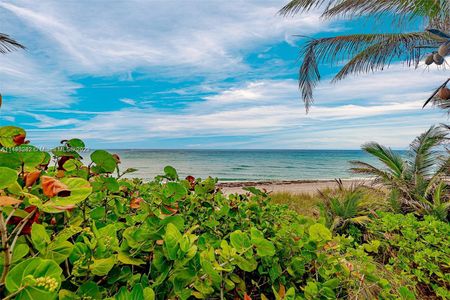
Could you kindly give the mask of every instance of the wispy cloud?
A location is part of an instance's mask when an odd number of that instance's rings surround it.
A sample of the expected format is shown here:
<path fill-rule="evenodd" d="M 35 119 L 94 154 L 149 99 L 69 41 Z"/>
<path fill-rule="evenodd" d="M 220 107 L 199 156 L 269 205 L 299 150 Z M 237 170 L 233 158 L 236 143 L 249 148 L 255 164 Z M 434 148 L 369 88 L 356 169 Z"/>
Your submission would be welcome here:
<path fill-rule="evenodd" d="M 212 96 L 207 96 L 200 102 L 194 102 L 181 111 L 173 112 L 161 111 L 152 107 L 132 107 L 98 115 L 76 127 L 74 133 L 88 139 L 96 139 L 108 143 L 125 143 L 141 141 L 145 148 L 146 140 L 153 139 L 233 136 L 237 137 L 244 136 L 251 137 L 245 142 L 240 142 L 241 147 L 298 148 L 358 148 L 361 143 L 368 140 L 375 140 L 388 143 L 396 147 L 405 147 L 415 135 L 426 129 L 431 123 L 443 121 L 443 113 L 435 110 L 421 110 L 424 98 L 423 90 L 431 89 L 434 85 L 433 80 L 424 84 L 415 92 L 406 84 L 392 86 L 392 82 L 400 75 L 401 67 L 396 66 L 382 76 L 364 76 L 370 83 L 363 87 L 355 86 L 361 78 L 351 78 L 333 87 L 332 98 L 322 98 L 327 89 L 323 83 L 319 88 L 317 104 L 307 116 L 298 98 L 297 84 L 296 80 L 266 80 L 246 83 L 239 86 L 224 90 Z M 371 96 L 369 104 L 332 103 L 332 99 L 342 99 L 347 93 L 349 101 L 360 99 L 362 91 Z M 418 77 L 423 75 L 419 72 L 403 72 L 402 77 L 405 82 L 416 82 Z M 435 71 L 429 74 L 437 83 L 442 73 Z M 352 89 L 358 93 L 349 93 L 349 89 Z M 209 147 L 205 144 L 201 147 Z"/>
<path fill-rule="evenodd" d="M 398 65 L 380 73 L 349 78 L 334 85 L 323 82 L 316 91 L 316 105 L 307 116 L 300 99 L 295 77 L 297 52 L 295 34 L 311 35 L 323 31 L 340 31 L 345 24 L 331 25 L 314 12 L 293 18 L 283 18 L 275 14 L 285 1 L 281 0 L 189 1 L 113 1 L 106 7 L 103 1 L 22 1 L 0 2 L 0 16 L 4 30 L 26 44 L 29 50 L 0 57 L 0 88 L 6 99 L 0 119 L 10 122 L 19 120 L 30 132 L 30 138 L 38 143 L 51 144 L 63 138 L 78 137 L 87 139 L 91 146 L 126 147 L 164 147 L 167 140 L 176 141 L 179 147 L 306 148 L 356 148 L 365 140 L 376 140 L 398 147 L 405 147 L 412 138 L 433 123 L 443 120 L 443 114 L 437 111 L 420 109 L 424 99 L 444 78 L 443 72 L 432 69 L 406 70 Z"/>
<path fill-rule="evenodd" d="M 208 3 L 203 1 L 177 2 L 173 1 L 131 2 L 116 2 L 105 10 L 104 2 L 89 2 L 89 9 L 86 9 L 87 2 L 34 2 L 22 1 L 11 3 L 1 3 L 0 7 L 8 11 L 35 32 L 44 40 L 38 44 L 44 43 L 62 68 L 73 73 L 110 75 L 119 72 L 125 72 L 135 69 L 158 67 L 160 73 L 176 73 L 177 77 L 183 74 L 195 72 L 205 74 L 241 71 L 248 68 L 243 59 L 243 50 L 249 50 L 258 45 L 280 40 L 295 33 L 309 34 L 325 28 L 326 24 L 319 21 L 319 15 L 313 13 L 301 18 L 283 18 L 276 14 L 283 1 L 248 1 L 239 0 L 230 2 L 226 1 Z M 29 41 L 34 45 L 36 41 Z"/>
<path fill-rule="evenodd" d="M 6 55 L 0 55 L 0 86 L 2 94 L 5 95 L 4 100 L 4 105 L 2 109 L 4 112 L 13 111 L 26 107 L 31 109 L 40 108 L 49 108 L 67 107 L 75 101 L 72 96 L 81 85 L 68 80 L 65 75 L 58 71 L 52 70 L 38 63 L 32 59 L 25 53 L 13 53 Z"/>

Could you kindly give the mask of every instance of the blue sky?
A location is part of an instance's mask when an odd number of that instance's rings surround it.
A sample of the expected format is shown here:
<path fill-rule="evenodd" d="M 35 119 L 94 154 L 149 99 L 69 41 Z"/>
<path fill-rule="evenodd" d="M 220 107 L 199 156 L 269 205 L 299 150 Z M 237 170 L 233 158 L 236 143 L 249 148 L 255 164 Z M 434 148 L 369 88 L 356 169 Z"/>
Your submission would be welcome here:
<path fill-rule="evenodd" d="M 17 124 L 27 129 L 29 137 L 35 145 L 51 146 L 66 138 L 78 137 L 86 140 L 90 148 L 228 148 L 357 149 L 364 142 L 374 140 L 396 148 L 405 148 L 414 137 L 432 124 L 447 121 L 444 112 L 432 108 L 421 110 L 421 105 L 428 94 L 447 77 L 446 71 L 421 68 L 414 70 L 395 64 L 385 72 L 349 78 L 336 84 L 328 83 L 335 69 L 323 65 L 321 69 L 325 79 L 316 90 L 316 101 L 310 113 L 306 115 L 297 87 L 298 50 L 304 41 L 294 35 L 322 36 L 363 31 L 392 31 L 391 26 L 359 21 L 323 21 L 317 11 L 284 19 L 276 14 L 286 1 L 233 0 L 224 1 L 4 1 L 0 3 L 1 32 L 9 34 L 27 46 L 28 50 L 0 56 L 0 89 L 5 99 L 0 114 L 0 125 Z"/>

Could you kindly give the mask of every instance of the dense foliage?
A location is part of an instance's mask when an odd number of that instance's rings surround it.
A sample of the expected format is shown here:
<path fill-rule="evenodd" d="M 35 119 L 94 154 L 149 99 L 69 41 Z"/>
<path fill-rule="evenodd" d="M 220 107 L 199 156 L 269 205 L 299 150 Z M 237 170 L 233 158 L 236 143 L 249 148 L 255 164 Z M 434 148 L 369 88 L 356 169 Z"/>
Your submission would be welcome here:
<path fill-rule="evenodd" d="M 402 279 L 407 286 L 423 299 L 433 295 L 437 295 L 444 299 L 450 299 L 450 249 L 449 245 L 450 229 L 450 224 L 445 222 L 441 222 L 430 216 L 426 216 L 423 220 L 419 220 L 413 215 L 384 214 L 381 219 L 369 224 L 368 231 L 373 234 L 375 239 L 381 241 L 380 248 L 380 252 L 377 257 L 377 260 L 386 265 L 387 270 L 399 270 L 398 277 Z"/>
<path fill-rule="evenodd" d="M 92 151 L 87 166 L 81 156 L 86 145 L 79 139 L 65 140 L 48 154 L 28 144 L 25 131 L 16 127 L 0 127 L 0 228 L 2 248 L 0 254 L 0 287 L 3 299 L 212 299 L 337 299 L 354 298 L 413 299 L 415 294 L 448 297 L 449 236 L 448 224 L 429 217 L 422 222 L 410 215 L 401 223 L 395 215 L 388 214 L 379 219 L 373 217 L 365 238 L 356 239 L 350 235 L 335 233 L 323 223 L 300 215 L 283 206 L 271 204 L 270 195 L 251 187 L 245 195 L 224 195 L 216 186 L 217 180 L 210 178 L 203 180 L 190 177 L 179 179 L 175 169 L 167 166 L 162 175 L 149 182 L 123 177 L 133 169 L 120 170 L 120 157 L 102 150 Z M 423 229 L 424 235 L 414 236 L 408 232 L 417 228 Z M 422 242 L 431 253 L 419 247 Z M 409 248 L 404 248 L 403 243 L 409 243 Z"/>
<path fill-rule="evenodd" d="M 391 202 L 396 210 L 404 213 L 413 212 L 419 215 L 432 215 L 439 219 L 448 221 L 450 206 L 450 195 L 448 191 L 448 177 L 450 173 L 450 157 L 443 147 L 448 140 L 448 130 L 442 127 L 433 126 L 415 139 L 411 144 L 405 158 L 388 148 L 377 143 L 368 143 L 363 146 L 363 150 L 378 160 L 382 166 L 381 168 L 361 161 L 354 161 L 352 169 L 355 173 L 373 176 L 377 182 L 382 184 L 391 191 Z"/>

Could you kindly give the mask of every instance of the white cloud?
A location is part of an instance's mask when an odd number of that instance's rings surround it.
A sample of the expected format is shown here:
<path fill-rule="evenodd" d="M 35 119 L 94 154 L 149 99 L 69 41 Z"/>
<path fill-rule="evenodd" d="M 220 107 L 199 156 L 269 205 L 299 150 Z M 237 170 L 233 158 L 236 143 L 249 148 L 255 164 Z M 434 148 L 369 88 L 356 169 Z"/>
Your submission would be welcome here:
<path fill-rule="evenodd" d="M 236 0 L 232 1 L 112 1 L 105 10 L 105 2 L 69 1 L 17 1 L 0 3 L 0 16 L 4 30 L 25 43 L 30 50 L 0 57 L 0 86 L 5 96 L 14 96 L 14 102 L 6 106 L 9 120 L 19 111 L 28 110 L 27 115 L 36 121 L 27 124 L 33 127 L 30 138 L 40 142 L 50 142 L 72 137 L 86 138 L 93 142 L 124 146 L 128 143 L 140 141 L 143 148 L 149 139 L 183 139 L 197 137 L 247 136 L 248 140 L 225 144 L 229 146 L 277 148 L 357 148 L 362 141 L 370 139 L 400 147 L 407 145 L 413 137 L 432 123 L 444 120 L 441 113 L 420 109 L 424 99 L 444 78 L 443 72 L 416 70 L 403 71 L 400 65 L 373 75 L 351 77 L 335 85 L 321 84 L 316 92 L 317 106 L 313 107 L 310 114 L 305 115 L 295 80 L 274 80 L 269 78 L 286 73 L 285 62 L 275 58 L 257 70 L 251 70 L 245 59 L 248 54 L 262 48 L 268 50 L 270 46 L 283 40 L 293 45 L 292 34 L 309 34 L 330 29 L 315 13 L 285 19 L 275 14 L 285 1 Z M 128 106 L 119 110 L 105 111 L 74 110 L 71 105 L 76 101 L 74 95 L 81 86 L 72 81 L 87 76 L 98 78 L 118 78 L 122 81 L 134 81 L 136 76 L 156 78 L 189 80 L 193 77 L 204 77 L 206 84 L 152 94 L 152 97 L 164 97 L 173 93 L 190 100 L 206 93 L 213 94 L 191 102 L 181 109 L 170 111 L 157 110 L 147 96 L 119 99 Z M 235 79 L 234 86 L 223 87 L 223 78 Z M 260 79 L 252 80 L 247 77 L 252 72 L 262 73 Z M 92 88 L 100 87 L 121 88 L 109 82 Z M 259 58 L 268 60 L 267 51 L 263 50 Z M 47 116 L 52 112 L 61 114 L 59 119 Z M 216 145 L 195 144 L 194 147 L 207 147 Z"/>
<path fill-rule="evenodd" d="M 6 55 L 0 55 L 0 86 L 4 99 L 3 111 L 14 111 L 18 109 L 29 108 L 52 108 L 67 107 L 74 102 L 72 95 L 81 85 L 67 80 L 65 76 L 58 71 L 52 71 L 40 65 L 26 54 L 17 52 Z M 12 95 L 15 99 L 10 99 Z"/>
<path fill-rule="evenodd" d="M 80 124 L 70 133 L 92 140 L 98 140 L 108 143 L 127 143 L 139 141 L 145 146 L 146 140 L 153 139 L 234 136 L 248 136 L 248 142 L 240 142 L 240 147 L 291 148 L 358 148 L 363 141 L 374 140 L 396 147 L 405 147 L 418 134 L 428 128 L 431 124 L 445 121 L 443 112 L 429 109 L 420 110 L 428 89 L 433 89 L 435 84 L 439 84 L 442 76 L 440 72 L 430 72 L 430 81 L 419 80 L 423 73 L 407 71 L 403 72 L 396 66 L 382 76 L 362 76 L 370 82 L 363 87 L 359 86 L 360 78 L 351 78 L 334 86 L 332 93 L 324 82 L 319 88 L 317 103 L 307 116 L 299 99 L 296 80 L 265 80 L 255 81 L 221 91 L 215 95 L 205 97 L 204 101 L 192 103 L 182 110 L 175 112 L 160 111 L 151 107 L 132 107 L 98 115 Z M 358 103 L 357 99 L 364 99 L 368 95 L 368 103 Z M 409 82 L 416 82 L 419 87 L 411 89 Z M 347 103 L 341 103 L 339 99 L 344 99 L 347 94 Z M 326 89 L 333 98 L 325 97 Z M 333 103 L 333 99 L 338 99 L 337 103 Z M 399 75 L 403 80 L 396 80 Z"/>
<path fill-rule="evenodd" d="M 38 128 L 50 128 L 54 129 L 60 127 L 72 125 L 78 125 L 82 122 L 77 119 L 73 118 L 67 118 L 59 119 L 53 118 L 42 114 L 28 113 L 30 112 L 20 111 L 19 112 L 20 115 L 26 115 L 30 116 L 36 120 L 38 122 L 30 123 L 25 123 L 22 125 L 32 126 Z"/>
<path fill-rule="evenodd" d="M 157 67 L 167 67 L 166 72 L 179 74 L 189 72 L 212 74 L 246 70 L 247 67 L 243 61 L 243 51 L 274 41 L 279 41 L 294 34 L 307 34 L 323 30 L 327 24 L 320 21 L 319 14 L 312 13 L 296 18 L 283 18 L 276 13 L 285 1 L 280 0 L 264 1 L 252 1 L 236 0 L 215 2 L 197 1 L 182 2 L 172 1 L 153 1 L 111 2 L 106 10 L 104 2 L 67 1 L 59 2 L 38 2 L 20 1 L 12 3 L 2 2 L 0 6 L 9 13 L 7 17 L 11 18 L 11 14 L 40 37 L 40 41 L 28 41 L 33 45 L 37 43 L 45 51 L 52 54 L 61 68 L 75 74 L 95 74 L 106 75 L 138 69 Z"/>
<path fill-rule="evenodd" d="M 122 98 L 124 99 L 120 99 L 121 102 L 127 104 L 131 106 L 136 106 L 136 101 L 132 99 L 126 98 Z"/>

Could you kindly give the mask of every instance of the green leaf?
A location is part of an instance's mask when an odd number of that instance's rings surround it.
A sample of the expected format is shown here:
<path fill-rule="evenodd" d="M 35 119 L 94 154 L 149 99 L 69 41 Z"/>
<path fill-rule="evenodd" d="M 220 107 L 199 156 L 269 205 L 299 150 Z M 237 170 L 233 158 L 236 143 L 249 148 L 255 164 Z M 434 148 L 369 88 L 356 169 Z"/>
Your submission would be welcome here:
<path fill-rule="evenodd" d="M 33 245 L 39 252 L 45 252 L 46 249 L 51 240 L 50 241 L 50 237 L 47 233 L 44 226 L 40 224 L 36 223 L 33 223 L 31 230 L 31 237 Z"/>
<path fill-rule="evenodd" d="M 275 255 L 275 248 L 274 244 L 270 241 L 265 239 L 255 239 L 253 242 L 254 246 L 255 245 L 257 252 L 258 255 L 262 257 L 267 256 L 271 256 Z"/>
<path fill-rule="evenodd" d="M 169 216 L 159 221 L 160 226 L 164 226 L 170 223 L 171 223 L 177 227 L 179 231 L 183 231 L 184 229 L 184 218 L 181 216 L 178 215 L 174 216 Z"/>
<path fill-rule="evenodd" d="M 241 270 L 248 272 L 252 272 L 256 269 L 258 265 L 256 260 L 254 258 L 248 259 L 237 255 L 233 257 L 236 264 Z"/>
<path fill-rule="evenodd" d="M 185 187 L 181 184 L 176 182 L 168 182 L 165 189 L 163 191 L 165 196 L 169 198 L 170 198 L 170 202 L 174 202 L 178 201 L 182 199 L 187 195 L 187 191 Z"/>
<path fill-rule="evenodd" d="M 317 299 L 318 293 L 319 295 L 319 290 L 317 284 L 313 282 L 309 281 L 311 282 L 306 283 L 308 284 L 304 287 L 304 292 L 307 299 Z"/>
<path fill-rule="evenodd" d="M 165 177 L 172 180 L 176 180 L 178 179 L 178 175 L 176 169 L 171 166 L 166 166 L 164 169 Z"/>
<path fill-rule="evenodd" d="M 58 233 L 54 240 L 57 241 L 65 241 L 76 234 L 77 234 L 82 231 L 84 229 L 78 226 L 69 226 L 67 227 L 66 227 Z"/>
<path fill-rule="evenodd" d="M 122 251 L 120 251 L 117 256 L 118 260 L 119 261 L 124 264 L 135 265 L 140 265 L 145 264 L 145 262 L 144 260 L 132 257 L 127 253 Z"/>
<path fill-rule="evenodd" d="M 230 242 L 233 247 L 237 250 L 237 252 L 241 253 L 245 251 L 252 246 L 249 238 L 247 234 L 244 233 L 240 230 L 236 230 L 230 234 Z"/>
<path fill-rule="evenodd" d="M 94 162 L 96 167 L 94 171 L 97 173 L 113 173 L 117 165 L 116 161 L 112 155 L 108 152 L 104 150 L 97 150 L 92 153 L 90 157 L 91 157 L 92 162 Z"/>
<path fill-rule="evenodd" d="M 102 178 L 103 182 L 104 182 L 105 186 L 109 192 L 114 193 L 120 192 L 119 191 L 120 187 L 118 182 L 115 178 L 111 177 L 104 177 L 106 178 Z"/>
<path fill-rule="evenodd" d="M 89 266 L 89 268 L 94 275 L 103 276 L 108 274 L 110 270 L 114 267 L 115 261 L 114 257 L 110 257 L 108 258 L 98 259 L 94 259 L 93 263 Z"/>
<path fill-rule="evenodd" d="M 332 278 L 334 279 L 330 279 L 323 283 L 323 286 L 333 289 L 339 288 L 338 287 L 340 283 L 340 280 L 337 278 Z"/>
<path fill-rule="evenodd" d="M 20 260 L 28 254 L 30 249 L 28 245 L 26 244 L 18 244 L 14 247 L 12 259 L 12 263 L 15 263 Z M 3 265 L 4 265 L 4 255 L 0 255 L 0 266 Z"/>
<path fill-rule="evenodd" d="M 257 230 L 256 228 L 252 227 L 251 230 L 251 243 L 256 247 L 257 253 L 260 257 L 267 256 L 271 256 L 275 255 L 275 248 L 274 244 L 270 241 L 264 238 L 264 236 L 261 231 Z"/>
<path fill-rule="evenodd" d="M 153 289 L 149 287 L 145 287 L 143 293 L 144 291 L 144 300 L 155 300 L 155 293 Z"/>
<path fill-rule="evenodd" d="M 6 278 L 6 288 L 9 293 L 14 293 L 20 290 L 15 299 L 26 300 L 32 300 L 51 299 L 56 298 L 58 290 L 61 284 L 62 269 L 54 261 L 37 258 L 31 258 L 24 261 L 15 266 L 8 274 Z M 43 286 L 38 285 L 40 280 L 44 280 L 52 284 L 51 285 Z"/>
<path fill-rule="evenodd" d="M 407 288 L 403 286 L 399 288 L 399 292 L 402 300 L 415 300 L 416 298 L 413 292 L 412 292 Z"/>
<path fill-rule="evenodd" d="M 104 206 L 100 206 L 95 208 L 90 212 L 90 217 L 95 220 L 99 220 L 103 218 L 104 218 L 105 214 L 105 208 Z"/>
<path fill-rule="evenodd" d="M 311 240 L 316 242 L 323 241 L 327 241 L 331 240 L 332 236 L 332 234 L 330 230 L 322 224 L 318 223 L 315 224 L 310 226 L 309 231 L 310 238 Z"/>
<path fill-rule="evenodd" d="M 14 147 L 17 145 L 14 141 L 14 137 L 18 135 L 26 135 L 25 131 L 21 128 L 13 126 L 2 126 L 4 127 L 0 127 L 0 144 L 4 147 Z"/>
<path fill-rule="evenodd" d="M 41 151 L 36 147 L 31 145 L 22 145 L 15 148 L 17 150 L 15 150 L 18 155 L 19 160 L 26 170 L 33 170 L 38 166 L 44 163 L 44 159 L 45 160 L 47 156 L 46 156 L 45 152 Z"/>
<path fill-rule="evenodd" d="M 85 144 L 82 140 L 75 138 L 69 140 L 65 143 L 69 146 L 73 148 L 85 148 Z"/>
<path fill-rule="evenodd" d="M 121 287 L 119 291 L 115 296 L 114 299 L 117 300 L 145 300 L 149 298 L 145 298 L 144 290 L 142 286 L 142 284 L 138 284 L 133 287 L 133 288 L 131 292 L 128 291 L 126 287 Z"/>
<path fill-rule="evenodd" d="M 79 160 L 75 159 L 69 159 L 63 164 L 63 168 L 67 171 L 69 172 L 72 171 L 79 169 L 83 164 Z"/>
<path fill-rule="evenodd" d="M 74 293 L 68 290 L 62 289 L 59 291 L 58 298 L 60 300 L 78 300 L 78 296 Z"/>
<path fill-rule="evenodd" d="M 8 168 L 4 167 L 0 167 L 0 189 L 3 189 L 16 182 L 18 178 L 17 170 L 16 172 L 15 170 Z"/>
<path fill-rule="evenodd" d="M 77 295 L 81 297 L 82 298 L 98 299 L 102 299 L 102 297 L 98 286 L 95 282 L 91 281 L 87 281 L 80 286 L 77 291 Z"/>
<path fill-rule="evenodd" d="M 164 237 L 164 244 L 167 255 L 167 257 L 171 260 L 175 260 L 177 257 L 177 253 L 179 248 L 178 243 L 179 240 L 181 240 L 182 236 L 177 227 L 171 223 L 169 223 L 166 228 L 166 231 Z"/>
<path fill-rule="evenodd" d="M 19 158 L 19 156 L 16 152 L 8 151 L 0 151 L 0 166 L 3 167 L 7 167 L 16 170 L 20 168 L 21 166 L 21 162 Z"/>
<path fill-rule="evenodd" d="M 61 264 L 65 259 L 69 257 L 72 252 L 74 245 L 68 241 L 55 241 L 51 243 L 50 243 L 47 248 L 45 254 L 42 256 L 45 258 L 54 260 L 56 263 Z"/>

